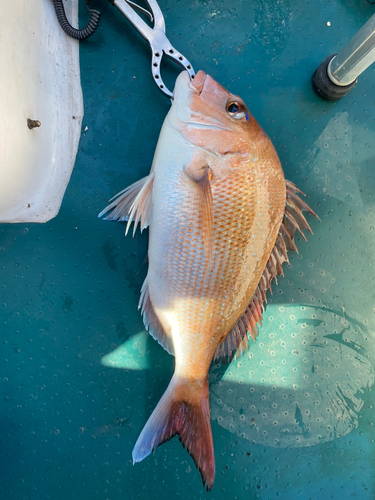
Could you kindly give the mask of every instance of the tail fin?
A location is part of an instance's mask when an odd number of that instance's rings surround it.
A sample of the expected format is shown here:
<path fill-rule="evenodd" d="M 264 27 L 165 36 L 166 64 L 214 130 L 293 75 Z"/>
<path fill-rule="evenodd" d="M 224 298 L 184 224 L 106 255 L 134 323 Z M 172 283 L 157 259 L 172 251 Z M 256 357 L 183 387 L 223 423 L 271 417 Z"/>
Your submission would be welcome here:
<path fill-rule="evenodd" d="M 208 380 L 201 381 L 187 380 L 174 375 L 168 387 L 141 433 L 133 450 L 133 463 L 140 462 L 160 445 L 176 435 L 192 457 L 201 475 L 204 486 L 209 492 L 213 485 L 215 473 L 215 464 L 212 433 L 210 418 Z"/>

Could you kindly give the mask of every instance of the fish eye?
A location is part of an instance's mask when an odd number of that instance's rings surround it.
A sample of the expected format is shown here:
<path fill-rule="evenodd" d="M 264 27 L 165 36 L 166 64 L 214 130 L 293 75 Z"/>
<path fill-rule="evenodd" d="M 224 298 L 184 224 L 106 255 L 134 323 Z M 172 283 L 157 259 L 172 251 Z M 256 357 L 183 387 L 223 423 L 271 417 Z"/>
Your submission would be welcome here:
<path fill-rule="evenodd" d="M 230 114 L 234 114 L 238 112 L 239 111 L 239 107 L 237 103 L 235 102 L 233 102 L 228 105 L 227 110 Z"/>
<path fill-rule="evenodd" d="M 243 104 L 239 102 L 235 101 L 229 101 L 226 106 L 226 110 L 229 115 L 237 120 L 240 120 L 246 117 L 247 113 L 245 108 Z"/>

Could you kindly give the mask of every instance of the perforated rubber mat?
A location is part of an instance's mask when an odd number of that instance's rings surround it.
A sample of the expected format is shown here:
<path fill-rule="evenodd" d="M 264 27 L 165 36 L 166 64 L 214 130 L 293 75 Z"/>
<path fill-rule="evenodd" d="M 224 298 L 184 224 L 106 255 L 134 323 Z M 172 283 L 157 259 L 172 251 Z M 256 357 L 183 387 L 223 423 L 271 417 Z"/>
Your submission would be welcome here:
<path fill-rule="evenodd" d="M 176 438 L 133 467 L 130 453 L 142 428 L 170 380 L 174 360 L 145 332 L 137 305 L 147 266 L 147 233 L 124 237 L 124 225 L 96 218 L 112 195 L 148 173 L 160 128 L 170 105 L 151 80 L 149 47 L 129 23 L 107 1 L 94 4 L 103 12 L 100 27 L 93 37 L 81 45 L 81 66 L 85 108 L 81 141 L 75 168 L 58 217 L 44 225 L 0 225 L 1 424 L 0 497 L 5 500 L 76 499 L 107 500 L 176 498 L 183 499 L 290 499 L 373 499 L 375 490 L 375 401 L 373 396 L 375 349 L 375 66 L 366 70 L 356 87 L 338 103 L 323 102 L 312 92 L 311 76 L 324 58 L 339 51 L 375 11 L 367 0 L 333 0 L 329 1 L 261 0 L 243 2 L 183 0 L 177 3 L 160 0 L 170 40 L 198 69 L 204 70 L 243 99 L 274 142 L 287 177 L 308 195 L 307 201 L 322 221 L 309 219 L 314 233 L 306 242 L 297 237 L 298 252 L 272 292 L 258 339 L 244 356 L 227 367 L 213 367 L 210 374 L 211 407 L 217 472 L 213 492 L 206 494 L 192 460 Z M 177 69 L 167 64 L 164 69 L 165 82 L 172 88 Z M 83 8 L 81 26 L 87 19 Z"/>

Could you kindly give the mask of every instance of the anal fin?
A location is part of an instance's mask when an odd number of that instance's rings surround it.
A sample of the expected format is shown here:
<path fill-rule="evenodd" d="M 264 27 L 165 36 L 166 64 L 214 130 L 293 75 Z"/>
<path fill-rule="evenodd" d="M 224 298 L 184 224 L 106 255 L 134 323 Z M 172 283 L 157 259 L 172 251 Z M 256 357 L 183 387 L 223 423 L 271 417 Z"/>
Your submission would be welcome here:
<path fill-rule="evenodd" d="M 138 309 L 141 309 L 142 314 L 144 323 L 146 328 L 150 334 L 169 354 L 174 355 L 173 342 L 171 336 L 166 333 L 157 316 L 154 310 L 149 294 L 148 278 L 147 276 L 142 286 Z"/>

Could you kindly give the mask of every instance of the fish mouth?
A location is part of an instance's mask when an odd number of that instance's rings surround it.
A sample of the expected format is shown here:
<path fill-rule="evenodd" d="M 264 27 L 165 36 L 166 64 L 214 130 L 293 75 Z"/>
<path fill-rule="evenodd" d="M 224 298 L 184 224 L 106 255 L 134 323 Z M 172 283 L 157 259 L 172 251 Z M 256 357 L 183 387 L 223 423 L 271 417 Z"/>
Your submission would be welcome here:
<path fill-rule="evenodd" d="M 201 94 L 204 88 L 206 81 L 208 75 L 200 69 L 192 81 L 190 83 L 190 88 L 194 89 L 195 90 Z"/>
<path fill-rule="evenodd" d="M 202 92 L 208 75 L 200 69 L 197 74 L 191 80 L 187 71 L 181 72 L 177 78 L 174 90 L 174 100 L 188 97 L 190 95 L 198 93 L 200 95 Z"/>

